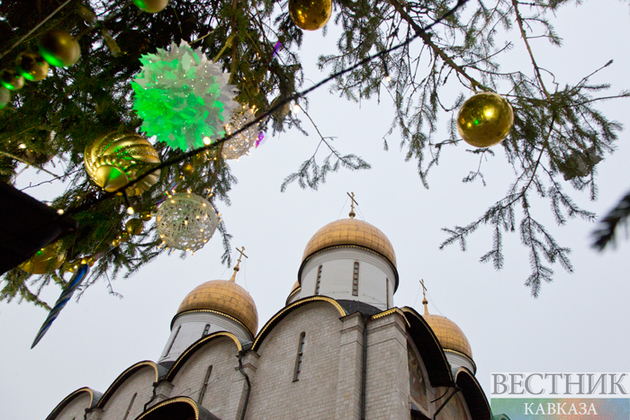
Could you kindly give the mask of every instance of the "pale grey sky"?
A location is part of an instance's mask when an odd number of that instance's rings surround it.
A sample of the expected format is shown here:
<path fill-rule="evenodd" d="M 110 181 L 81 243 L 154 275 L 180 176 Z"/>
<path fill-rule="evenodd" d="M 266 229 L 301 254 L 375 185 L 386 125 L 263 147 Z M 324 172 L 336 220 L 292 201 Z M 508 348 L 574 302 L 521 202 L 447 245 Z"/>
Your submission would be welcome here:
<path fill-rule="evenodd" d="M 555 227 L 546 202 L 536 202 L 535 214 L 543 216 L 562 245 L 571 246 L 575 273 L 570 275 L 557 266 L 554 283 L 543 285 L 540 298 L 534 300 L 523 283 L 529 274 L 527 251 L 520 247 L 518 235 L 505 236 L 506 267 L 500 272 L 477 261 L 491 246 L 491 234 L 483 228 L 471 238 L 465 254 L 455 246 L 442 251 L 437 248 L 445 237 L 440 228 L 466 224 L 504 195 L 512 175 L 499 145 L 496 157 L 484 163 L 487 186 L 461 184 L 461 179 L 477 166 L 477 159 L 466 152 L 463 144 L 445 151 L 441 164 L 430 174 L 430 190 L 422 188 L 414 162 L 405 163 L 397 148 L 397 133 L 390 138 L 391 152 L 382 151 L 381 137 L 387 132 L 392 114 L 391 104 L 385 94 L 380 105 L 372 101 L 356 105 L 328 95 L 325 88 L 310 96 L 310 113 L 324 135 L 336 137 L 334 144 L 340 151 L 358 153 L 374 166 L 370 171 L 334 173 L 318 192 L 300 190 L 295 184 L 285 194 L 278 192 L 282 180 L 312 154 L 318 141 L 307 121 L 303 125 L 312 135 L 308 138 L 294 131 L 270 138 L 249 157 L 231 164 L 240 182 L 231 193 L 232 206 L 218 205 L 236 246 L 245 246 L 248 257 L 236 279 L 257 301 L 260 327 L 282 307 L 296 277 L 304 247 L 312 235 L 326 223 L 348 215 L 347 191 L 354 191 L 359 205 L 358 217 L 381 229 L 390 239 L 396 252 L 401 283 L 393 303 L 422 310 L 418 280 L 424 279 L 429 290 L 430 312 L 447 316 L 461 327 L 471 343 L 479 381 L 489 395 L 490 372 L 626 372 L 630 371 L 630 338 L 628 334 L 630 285 L 628 281 L 630 243 L 622 239 L 616 249 L 599 254 L 589 249 L 589 234 L 596 225 L 574 219 L 564 228 Z M 193 257 L 163 256 L 129 279 L 113 282 L 114 289 L 125 296 L 120 300 L 107 294 L 106 281 L 89 288 L 79 303 L 70 302 L 35 350 L 28 349 L 47 312 L 26 304 L 0 304 L 0 419 L 43 419 L 68 394 L 84 385 L 103 392 L 125 368 L 143 359 L 157 360 L 169 335 L 170 322 L 184 296 L 202 281 L 229 278 L 232 271 L 219 264 L 221 245 L 218 235 Z M 540 65 L 555 72 L 560 83 L 574 82 L 614 58 L 616 62 L 593 81 L 614 83 L 611 93 L 629 87 L 630 61 L 625 48 L 619 47 L 630 37 L 628 5 L 615 0 L 590 0 L 580 7 L 568 6 L 559 11 L 555 29 L 565 38 L 563 49 L 548 47 L 543 40 L 533 43 Z M 630 187 L 629 131 L 621 133 L 617 152 L 599 165 L 599 201 L 589 204 L 587 194 L 576 194 L 579 203 L 600 214 L 609 209 Z M 317 33 L 307 33 L 301 56 L 311 62 L 327 48 Z M 608 115 L 630 127 L 627 101 L 611 101 L 601 107 Z M 518 45 L 509 64 L 529 70 L 528 62 L 517 57 L 522 50 Z M 52 288 L 42 295 L 52 305 L 60 290 Z M 311 67 L 305 77 L 316 82 L 323 77 Z"/>

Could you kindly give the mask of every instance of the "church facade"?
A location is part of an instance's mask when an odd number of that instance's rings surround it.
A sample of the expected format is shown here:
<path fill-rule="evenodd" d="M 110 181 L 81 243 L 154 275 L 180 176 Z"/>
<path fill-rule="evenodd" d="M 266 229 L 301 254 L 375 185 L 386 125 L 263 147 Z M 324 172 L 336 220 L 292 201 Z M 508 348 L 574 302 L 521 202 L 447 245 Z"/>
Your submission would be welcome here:
<path fill-rule="evenodd" d="M 352 211 L 349 218 L 335 221 L 321 228 L 307 244 L 296 282 L 283 307 L 259 331 L 256 307 L 250 295 L 235 282 L 238 263 L 230 280 L 214 280 L 201 284 L 186 296 L 171 323 L 171 334 L 158 361 L 140 361 L 122 372 L 103 394 L 84 387 L 71 393 L 52 410 L 46 420 L 253 420 L 334 419 L 338 420 L 427 419 L 453 420 L 457 419 L 486 420 L 492 417 L 487 399 L 475 377 L 476 368 L 469 343 L 462 331 L 449 318 L 428 314 L 426 298 L 422 315 L 411 307 L 394 307 L 393 298 L 399 282 L 394 250 L 388 238 L 376 227 L 356 219 Z"/>

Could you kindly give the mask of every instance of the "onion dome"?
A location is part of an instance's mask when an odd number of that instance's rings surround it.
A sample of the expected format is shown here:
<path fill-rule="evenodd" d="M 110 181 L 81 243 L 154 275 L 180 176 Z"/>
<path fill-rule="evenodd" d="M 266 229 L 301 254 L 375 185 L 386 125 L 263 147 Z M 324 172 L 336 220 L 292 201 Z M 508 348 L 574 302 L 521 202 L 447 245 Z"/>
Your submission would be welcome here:
<path fill-rule="evenodd" d="M 303 262 L 317 252 L 327 249 L 341 247 L 357 247 L 369 250 L 378 254 L 385 258 L 396 269 L 396 256 L 392 245 L 386 235 L 377 228 L 366 222 L 358 220 L 353 218 L 353 213 L 351 213 L 351 218 L 338 220 L 328 224 L 315 233 L 315 235 L 308 242 L 303 255 Z"/>
<path fill-rule="evenodd" d="M 423 318 L 431 328 L 438 339 L 440 344 L 444 350 L 448 350 L 460 353 L 472 360 L 472 352 L 471 347 L 466 337 L 463 332 L 454 322 L 443 316 L 429 314 L 427 306 L 428 302 L 425 297 L 423 301 L 424 307 L 424 313 Z"/>
<path fill-rule="evenodd" d="M 216 280 L 208 281 L 198 286 L 189 293 L 184 299 L 180 305 L 176 316 L 187 312 L 202 311 L 206 310 L 213 311 L 220 313 L 236 320 L 245 326 L 252 336 L 256 335 L 258 324 L 258 315 L 256 306 L 254 301 L 250 294 L 242 287 L 235 283 L 236 274 L 239 270 L 240 257 L 238 262 L 234 268 L 234 272 L 230 280 Z"/>

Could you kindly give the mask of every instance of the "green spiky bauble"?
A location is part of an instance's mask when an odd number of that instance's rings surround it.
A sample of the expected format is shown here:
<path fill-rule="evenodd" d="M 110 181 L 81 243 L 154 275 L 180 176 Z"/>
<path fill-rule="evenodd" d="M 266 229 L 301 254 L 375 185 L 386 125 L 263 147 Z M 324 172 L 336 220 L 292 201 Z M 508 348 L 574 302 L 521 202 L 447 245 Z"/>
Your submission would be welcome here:
<path fill-rule="evenodd" d="M 159 49 L 156 54 L 148 54 L 141 57 L 142 70 L 134 79 L 132 86 L 135 92 L 134 101 L 134 108 L 143 120 L 142 130 L 149 136 L 157 136 L 158 140 L 166 143 L 171 147 L 185 151 L 201 147 L 226 135 L 223 126 L 229 120 L 231 111 L 240 105 L 233 100 L 236 94 L 234 86 L 228 84 L 229 73 L 224 73 L 219 65 L 208 60 L 199 47 L 194 50 L 183 40 L 179 46 L 172 42 L 169 50 Z"/>

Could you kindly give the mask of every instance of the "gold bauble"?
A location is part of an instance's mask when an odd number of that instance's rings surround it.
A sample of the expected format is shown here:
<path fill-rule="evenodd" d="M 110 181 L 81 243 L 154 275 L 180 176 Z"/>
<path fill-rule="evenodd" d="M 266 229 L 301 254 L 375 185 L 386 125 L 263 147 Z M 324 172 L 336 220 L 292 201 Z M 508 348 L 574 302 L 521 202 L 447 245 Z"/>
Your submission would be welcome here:
<path fill-rule="evenodd" d="M 168 4 L 168 0 L 134 0 L 134 3 L 141 9 L 146 12 L 151 13 L 156 13 L 162 11 Z"/>
<path fill-rule="evenodd" d="M 477 94 L 465 101 L 458 114 L 457 121 L 457 125 L 459 133 L 464 140 L 471 145 L 479 148 L 488 147 L 498 144 L 507 137 L 513 125 L 514 117 L 512 108 L 508 101 L 500 95 L 493 93 L 486 92 Z"/>
<path fill-rule="evenodd" d="M 149 211 L 144 211 L 139 214 L 140 219 L 143 221 L 150 221 L 152 218 L 152 213 Z"/>
<path fill-rule="evenodd" d="M 28 52 L 24 52 L 19 54 L 16 61 L 18 72 L 26 79 L 32 81 L 40 81 L 46 78 L 49 70 L 49 63 L 44 60 L 39 54 Z"/>
<path fill-rule="evenodd" d="M 128 220 L 125 225 L 125 229 L 128 234 L 133 235 L 139 235 L 143 232 L 144 226 L 142 220 L 135 218 Z"/>
<path fill-rule="evenodd" d="M 19 266 L 23 271 L 33 274 L 44 274 L 49 273 L 59 268 L 64 263 L 66 255 L 62 241 L 56 241 L 40 250 L 28 260 L 23 263 Z"/>
<path fill-rule="evenodd" d="M 195 170 L 194 166 L 190 163 L 185 163 L 181 168 L 181 173 L 185 176 L 189 176 L 193 174 Z"/>
<path fill-rule="evenodd" d="M 120 246 L 121 242 L 121 238 L 120 237 L 116 237 L 111 243 L 111 244 L 113 247 L 117 247 Z"/>
<path fill-rule="evenodd" d="M 39 47 L 40 52 L 43 58 L 50 64 L 57 67 L 67 67 L 73 65 L 79 60 L 81 52 L 80 47 L 76 39 L 66 31 L 60 30 L 51 30 L 42 36 L 40 40 Z"/>
<path fill-rule="evenodd" d="M 326 24 L 330 17 L 332 12 L 332 0 L 289 0 L 289 12 L 292 19 L 295 24 L 302 29 L 307 30 L 316 30 L 321 28 Z"/>
<path fill-rule="evenodd" d="M 4 87 L 10 90 L 17 90 L 21 89 L 24 85 L 25 81 L 23 76 L 17 74 L 16 71 L 8 69 L 3 69 L 0 73 L 0 81 Z"/>
<path fill-rule="evenodd" d="M 97 139 L 86 147 L 84 155 L 84 162 L 87 173 L 97 185 L 109 192 L 117 190 L 147 171 L 152 165 L 160 163 L 158 154 L 151 144 L 144 138 L 134 133 L 111 133 Z M 129 195 L 137 195 L 146 191 L 158 181 L 160 173 L 159 169 L 126 190 Z"/>

